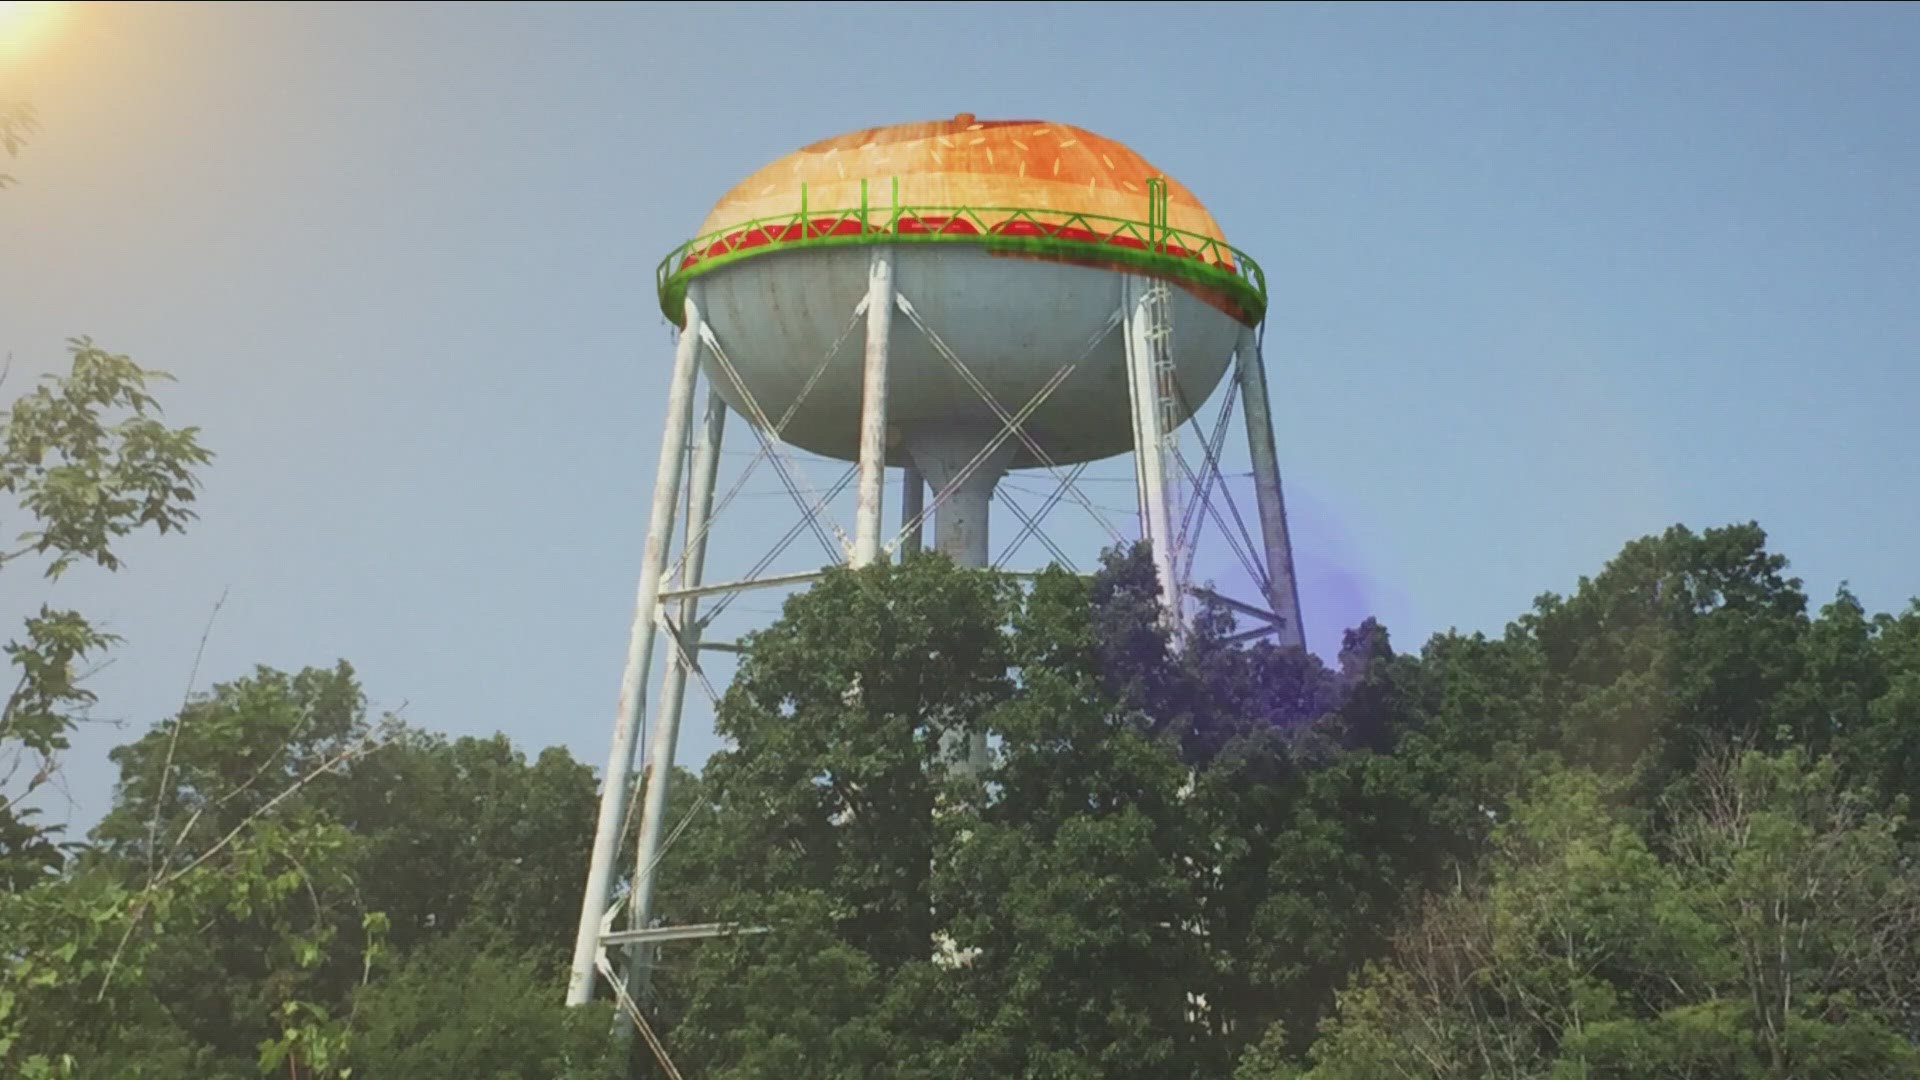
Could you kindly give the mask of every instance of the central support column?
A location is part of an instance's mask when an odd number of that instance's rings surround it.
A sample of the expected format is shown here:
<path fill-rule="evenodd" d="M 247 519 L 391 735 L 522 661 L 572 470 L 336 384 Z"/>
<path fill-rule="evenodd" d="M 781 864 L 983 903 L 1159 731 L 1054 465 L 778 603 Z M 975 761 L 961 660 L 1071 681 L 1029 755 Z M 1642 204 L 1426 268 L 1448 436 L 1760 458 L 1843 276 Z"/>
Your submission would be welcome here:
<path fill-rule="evenodd" d="M 954 481 L 978 453 L 983 443 L 977 436 L 921 432 L 908 436 L 907 449 L 938 500 L 934 511 L 935 549 L 946 554 L 962 567 L 983 568 L 989 566 L 989 512 L 992 493 L 1015 453 L 1009 439 L 993 451 L 956 486 Z"/>
<path fill-rule="evenodd" d="M 989 518 L 992 493 L 1015 455 L 1011 439 L 992 450 L 963 480 L 959 477 L 984 445 L 977 434 L 920 432 L 908 436 L 906 448 L 934 494 L 935 549 L 946 554 L 960 567 L 985 569 L 990 565 Z M 951 756 L 960 756 L 958 742 L 965 739 L 961 770 L 976 773 L 985 767 L 988 759 L 985 732 L 952 732 L 945 748 Z"/>

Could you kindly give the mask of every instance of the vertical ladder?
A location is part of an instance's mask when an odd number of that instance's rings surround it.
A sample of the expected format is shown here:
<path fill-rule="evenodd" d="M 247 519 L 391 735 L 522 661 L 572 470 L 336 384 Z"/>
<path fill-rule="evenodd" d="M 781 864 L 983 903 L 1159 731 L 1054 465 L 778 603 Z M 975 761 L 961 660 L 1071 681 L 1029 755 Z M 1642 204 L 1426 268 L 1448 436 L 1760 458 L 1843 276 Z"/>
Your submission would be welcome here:
<path fill-rule="evenodd" d="M 1165 280 L 1153 279 L 1146 291 L 1147 333 L 1155 409 L 1158 415 L 1159 457 L 1168 515 L 1171 522 L 1183 522 L 1185 513 L 1183 484 L 1179 463 L 1180 396 L 1173 347 L 1172 288 Z M 1168 554 L 1176 567 L 1185 565 L 1182 551 L 1176 550 L 1180 540 L 1177 535 L 1153 538 L 1155 543 L 1168 545 Z"/>
<path fill-rule="evenodd" d="M 1159 419 L 1158 430 L 1161 489 L 1171 523 L 1183 521 L 1186 511 L 1179 453 L 1179 431 L 1182 410 L 1173 345 L 1172 287 L 1166 280 L 1156 277 L 1149 279 L 1145 293 L 1146 338 L 1152 382 L 1153 406 Z M 1170 227 L 1168 186 L 1164 178 L 1149 178 L 1149 248 L 1157 254 L 1165 254 Z M 1175 568 L 1185 566 L 1184 552 L 1174 550 L 1181 540 L 1177 535 L 1150 537 L 1156 547 L 1164 547 Z M 1183 600 L 1185 581 L 1174 584 Z"/>

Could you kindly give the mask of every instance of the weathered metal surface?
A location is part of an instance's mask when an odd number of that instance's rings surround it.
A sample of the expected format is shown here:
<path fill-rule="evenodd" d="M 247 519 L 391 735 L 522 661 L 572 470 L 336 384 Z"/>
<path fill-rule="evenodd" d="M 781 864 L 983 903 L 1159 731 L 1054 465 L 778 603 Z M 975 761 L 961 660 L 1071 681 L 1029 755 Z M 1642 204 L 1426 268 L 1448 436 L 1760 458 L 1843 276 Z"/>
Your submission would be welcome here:
<path fill-rule="evenodd" d="M 1236 359 L 1243 392 L 1242 399 L 1270 587 L 1269 600 L 1275 613 L 1284 621 L 1277 634 L 1280 645 L 1305 647 L 1304 629 L 1292 554 L 1264 366 L 1256 333 L 1250 328 L 1242 328 L 1236 347 Z"/>
<path fill-rule="evenodd" d="M 981 452 L 987 439 L 972 431 L 927 427 L 910 431 L 906 438 L 908 450 L 935 493 L 935 548 L 963 567 L 984 568 L 990 564 L 988 525 L 992 492 L 1014 454 L 1014 444 L 1009 440 L 985 455 L 971 471 L 961 475 Z"/>
<path fill-rule="evenodd" d="M 670 789 L 689 673 L 688 661 L 697 654 L 699 642 L 698 594 L 685 594 L 678 598 L 676 624 L 683 638 L 679 648 L 668 648 L 660 700 L 649 745 L 647 777 L 638 832 L 632 890 L 628 905 L 630 928 L 646 928 L 651 921 Z M 718 464 L 722 446 L 727 408 L 723 399 L 709 389 L 704 420 L 692 452 L 685 532 L 688 544 L 682 577 L 688 588 L 699 588 L 703 577 Z M 626 973 L 628 993 L 636 999 L 643 999 L 651 967 L 651 955 L 641 947 L 630 948 Z"/>
<path fill-rule="evenodd" d="M 609 897 L 613 867 L 624 823 L 637 736 L 644 709 L 644 687 L 650 667 L 662 580 L 666 567 L 685 462 L 684 443 L 692 412 L 694 382 L 699 366 L 701 311 L 697 285 L 684 302 L 685 326 L 677 346 L 651 510 L 609 756 L 604 774 L 595 835 L 568 984 L 567 1003 L 579 1005 L 591 1000 L 600 945 L 598 938 Z"/>
<path fill-rule="evenodd" d="M 770 932 L 768 927 L 742 926 L 735 924 L 705 923 L 674 926 L 666 926 L 616 931 L 603 935 L 603 941 L 609 945 L 650 945 L 727 936 L 753 935 Z"/>
<path fill-rule="evenodd" d="M 1077 358 L 1120 306 L 1123 275 L 1096 268 L 1001 258 L 965 247 L 902 247 L 895 252 L 894 286 L 1008 409 L 1030 399 L 1062 365 Z M 710 325 L 752 394 L 760 403 L 796 400 L 868 289 L 869 252 L 861 247 L 783 252 L 739 263 L 700 278 Z M 1107 457 L 1131 451 L 1125 345 L 1117 333 L 1101 342 L 1024 425 L 1061 465 Z M 889 340 L 888 425 L 904 434 L 928 425 L 968 430 L 990 439 L 1002 423 L 922 334 L 898 333 Z M 803 449 L 842 460 L 858 461 L 863 362 L 845 354 L 835 357 L 787 424 L 783 438 Z M 1227 369 L 1240 323 L 1184 290 L 1173 289 L 1172 320 L 1179 329 L 1172 352 L 1185 402 L 1205 402 Z M 715 382 L 737 410 L 745 406 L 723 372 L 711 371 Z M 1022 447 L 1008 467 L 1029 468 L 1039 464 Z M 889 466 L 910 463 L 902 445 L 889 448 Z"/>
<path fill-rule="evenodd" d="M 1172 524 L 1175 517 L 1171 507 L 1169 416 L 1185 416 L 1168 401 L 1167 388 L 1161 385 L 1169 347 L 1166 305 L 1155 296 L 1152 280 L 1131 276 L 1126 279 L 1124 339 L 1129 369 L 1137 477 L 1144 536 L 1150 542 L 1163 604 L 1169 623 L 1177 632 L 1181 615 L 1182 585 L 1177 576 L 1178 561 Z"/>
<path fill-rule="evenodd" d="M 851 563 L 855 568 L 869 566 L 880 553 L 887 449 L 889 376 L 889 348 L 894 315 L 893 250 L 883 246 L 870 250 L 859 450 L 859 475 L 856 508 L 856 528 Z"/>

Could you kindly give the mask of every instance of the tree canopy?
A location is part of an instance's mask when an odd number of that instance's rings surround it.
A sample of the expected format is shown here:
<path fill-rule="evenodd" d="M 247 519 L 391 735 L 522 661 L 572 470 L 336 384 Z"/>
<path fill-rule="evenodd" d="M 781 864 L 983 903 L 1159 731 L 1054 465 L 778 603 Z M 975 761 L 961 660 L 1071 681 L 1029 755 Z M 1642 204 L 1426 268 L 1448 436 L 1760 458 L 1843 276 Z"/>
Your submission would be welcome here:
<path fill-rule="evenodd" d="M 1564 595 L 1546 593 L 1497 635 L 1442 633 L 1407 652 L 1372 620 L 1351 630 L 1335 662 L 1237 638 L 1228 613 L 1204 613 L 1176 649 L 1163 630 L 1148 553 L 1118 549 L 1088 578 L 1053 570 L 1023 584 L 926 555 L 826 576 L 753 636 L 716 712 L 726 749 L 677 781 L 658 913 L 669 922 L 739 922 L 767 931 L 664 946 L 645 1008 L 680 1074 L 717 1080 L 987 1076 L 1078 1078 L 1887 1078 L 1920 1076 L 1920 848 L 1907 810 L 1920 790 L 1920 607 L 1872 615 L 1845 589 L 1816 611 L 1756 524 L 1644 536 Z M 84 665 L 117 644 L 76 611 L 33 610 L 6 652 L 16 674 L 0 735 L 0 1074 L 27 1077 L 582 1077 L 661 1072 L 649 1055 L 614 1062 L 610 1010 L 558 1004 L 596 806 L 594 773 L 565 752 L 423 730 L 372 705 L 347 662 L 233 673 L 169 712 L 111 756 L 120 776 L 111 808 L 84 840 L 42 828 L 30 806 L 89 700 Z M 149 392 L 160 376 L 86 342 L 74 342 L 71 372 L 32 389 L 6 413 L 0 477 L 26 535 L 0 562 L 7 580 L 119 565 L 122 537 L 185 526 L 206 453 L 192 427 L 166 427 Z M 955 731 L 986 731 L 992 751 L 983 772 L 950 768 Z"/>

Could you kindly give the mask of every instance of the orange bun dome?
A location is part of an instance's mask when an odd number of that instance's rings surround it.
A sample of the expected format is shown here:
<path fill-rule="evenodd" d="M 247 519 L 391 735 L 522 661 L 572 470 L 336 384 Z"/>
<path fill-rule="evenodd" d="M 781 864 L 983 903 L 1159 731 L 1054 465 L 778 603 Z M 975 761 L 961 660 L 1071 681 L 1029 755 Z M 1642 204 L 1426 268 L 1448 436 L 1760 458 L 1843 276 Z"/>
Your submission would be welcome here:
<path fill-rule="evenodd" d="M 822 140 L 777 159 L 741 181 L 715 204 L 696 235 L 707 235 L 747 221 L 794 212 L 803 182 L 812 207 L 842 209 L 862 206 L 862 181 L 868 182 L 867 201 L 877 216 L 885 213 L 893 197 L 892 182 L 897 180 L 899 206 L 1043 210 L 1143 221 L 1148 218 L 1148 181 L 1165 175 L 1124 144 L 1071 125 L 1029 120 L 981 121 L 964 112 L 953 119 L 870 128 Z M 1225 242 L 1219 226 L 1188 188 L 1167 179 L 1168 224 L 1171 228 Z"/>

